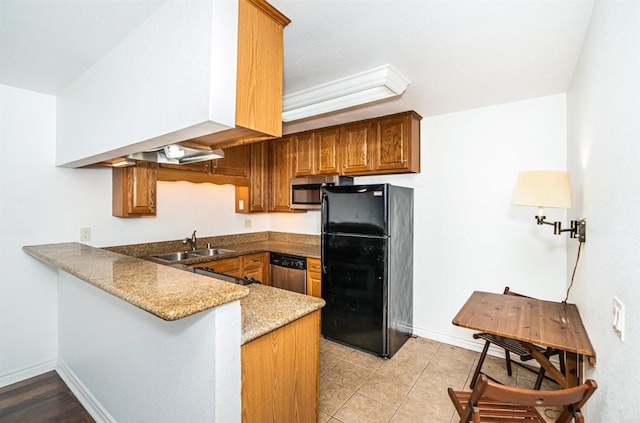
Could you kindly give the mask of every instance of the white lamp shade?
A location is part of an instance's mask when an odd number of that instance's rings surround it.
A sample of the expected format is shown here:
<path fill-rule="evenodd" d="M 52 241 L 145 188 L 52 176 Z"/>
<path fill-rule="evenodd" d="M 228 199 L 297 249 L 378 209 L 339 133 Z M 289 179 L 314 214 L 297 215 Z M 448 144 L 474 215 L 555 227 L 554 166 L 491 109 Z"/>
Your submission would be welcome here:
<path fill-rule="evenodd" d="M 519 173 L 516 185 L 513 193 L 512 204 L 526 206 L 532 206 L 540 208 L 548 207 L 553 208 L 572 208 L 572 198 L 569 172 L 559 171 L 524 171 Z"/>

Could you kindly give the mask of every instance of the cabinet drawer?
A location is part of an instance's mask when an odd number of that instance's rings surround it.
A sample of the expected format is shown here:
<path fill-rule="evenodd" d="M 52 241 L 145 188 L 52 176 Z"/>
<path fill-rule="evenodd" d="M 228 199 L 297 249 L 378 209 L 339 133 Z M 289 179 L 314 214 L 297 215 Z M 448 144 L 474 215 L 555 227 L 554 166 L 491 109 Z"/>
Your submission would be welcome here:
<path fill-rule="evenodd" d="M 207 267 L 212 269 L 217 272 L 239 277 L 240 275 L 240 260 L 239 256 L 234 258 L 224 259 L 206 262 L 197 264 L 192 267 Z"/>
<path fill-rule="evenodd" d="M 257 253 L 253 254 L 246 255 L 241 257 L 243 269 L 247 269 L 256 268 L 264 266 L 265 262 L 265 253 Z"/>

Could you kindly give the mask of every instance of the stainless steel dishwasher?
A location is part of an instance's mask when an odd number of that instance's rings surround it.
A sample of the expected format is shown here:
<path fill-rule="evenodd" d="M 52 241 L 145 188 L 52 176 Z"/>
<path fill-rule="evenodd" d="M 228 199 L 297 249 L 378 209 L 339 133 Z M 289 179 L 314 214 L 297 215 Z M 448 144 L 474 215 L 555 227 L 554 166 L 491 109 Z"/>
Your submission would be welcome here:
<path fill-rule="evenodd" d="M 272 286 L 304 294 L 307 294 L 306 285 L 306 258 L 302 257 L 276 253 L 270 253 L 270 281 Z"/>

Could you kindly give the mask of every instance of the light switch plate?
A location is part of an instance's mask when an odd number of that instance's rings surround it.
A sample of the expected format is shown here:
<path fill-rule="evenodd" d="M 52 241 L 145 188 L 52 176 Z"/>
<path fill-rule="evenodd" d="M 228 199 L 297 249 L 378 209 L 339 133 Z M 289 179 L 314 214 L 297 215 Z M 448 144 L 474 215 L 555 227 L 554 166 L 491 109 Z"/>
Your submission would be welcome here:
<path fill-rule="evenodd" d="M 617 334 L 621 341 L 624 341 L 624 322 L 625 318 L 624 307 L 623 303 L 617 298 L 613 296 L 613 328 L 615 333 Z"/>

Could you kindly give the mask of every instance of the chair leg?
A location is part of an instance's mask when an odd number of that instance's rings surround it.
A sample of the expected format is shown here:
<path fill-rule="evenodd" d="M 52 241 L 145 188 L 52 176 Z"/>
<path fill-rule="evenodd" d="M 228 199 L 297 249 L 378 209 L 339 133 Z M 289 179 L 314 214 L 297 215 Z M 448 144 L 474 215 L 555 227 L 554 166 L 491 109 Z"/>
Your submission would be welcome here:
<path fill-rule="evenodd" d="M 481 369 L 486 357 L 490 343 L 489 341 L 486 341 L 475 371 L 470 384 L 470 388 L 473 389 L 476 383 L 480 373 Z"/>
<path fill-rule="evenodd" d="M 507 372 L 508 376 L 512 376 L 512 365 L 510 356 L 510 352 L 506 349 L 505 348 L 505 352 L 506 364 Z"/>
<path fill-rule="evenodd" d="M 536 390 L 540 390 L 542 383 L 544 379 L 545 371 L 545 369 L 541 367 L 539 372 L 535 383 L 533 389 Z"/>

